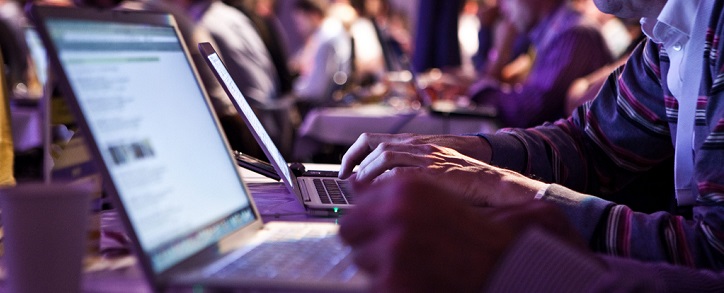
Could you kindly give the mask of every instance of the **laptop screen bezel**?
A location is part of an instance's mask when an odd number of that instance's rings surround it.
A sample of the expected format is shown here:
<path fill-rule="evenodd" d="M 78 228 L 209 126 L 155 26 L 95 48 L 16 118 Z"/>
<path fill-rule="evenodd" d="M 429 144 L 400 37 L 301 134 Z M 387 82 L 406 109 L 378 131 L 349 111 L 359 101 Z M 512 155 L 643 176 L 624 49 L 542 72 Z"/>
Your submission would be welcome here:
<path fill-rule="evenodd" d="M 131 240 L 134 249 L 144 272 L 153 286 L 158 288 L 163 287 L 171 277 L 171 272 L 187 263 L 192 263 L 195 255 L 206 255 L 211 251 L 219 251 L 218 242 L 212 243 L 205 248 L 184 260 L 160 272 L 155 272 L 151 260 L 141 246 L 138 236 L 134 230 L 131 221 L 114 184 L 95 138 L 90 129 L 66 74 L 59 57 L 59 52 L 50 36 L 45 20 L 49 18 L 62 18 L 67 19 L 165 26 L 172 27 L 175 32 L 194 77 L 201 91 L 208 109 L 215 123 L 218 132 L 227 148 L 229 150 L 229 143 L 220 127 L 220 123 L 213 109 L 212 105 L 194 64 L 174 18 L 168 14 L 141 11 L 113 10 L 104 11 L 89 9 L 34 5 L 30 11 L 47 51 L 51 70 L 56 73 L 56 81 L 74 115 L 81 130 L 90 139 L 86 140 L 103 179 L 103 187 L 108 194 L 117 210 Z M 249 203 L 256 219 L 239 230 L 246 231 L 258 231 L 263 225 L 262 220 L 254 201 L 251 197 Z M 240 171 L 235 168 L 246 193 L 250 195 L 249 189 L 242 179 Z M 234 161 L 233 155 L 229 151 L 229 160 Z M 231 237 L 237 233 L 231 233 L 225 237 Z"/>

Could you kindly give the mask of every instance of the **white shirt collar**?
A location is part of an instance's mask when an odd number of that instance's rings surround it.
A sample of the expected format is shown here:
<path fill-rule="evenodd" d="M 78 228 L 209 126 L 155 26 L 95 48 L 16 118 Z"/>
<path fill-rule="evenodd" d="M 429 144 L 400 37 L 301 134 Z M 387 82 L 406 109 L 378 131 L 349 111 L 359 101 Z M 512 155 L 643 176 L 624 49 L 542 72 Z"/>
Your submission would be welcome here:
<path fill-rule="evenodd" d="M 641 23 L 644 34 L 655 42 L 662 43 L 668 38 L 667 34 L 676 33 L 684 36 L 688 38 L 691 34 L 693 23 L 697 12 L 697 8 L 700 0 L 668 0 L 661 12 L 655 21 L 645 18 L 641 18 Z"/>

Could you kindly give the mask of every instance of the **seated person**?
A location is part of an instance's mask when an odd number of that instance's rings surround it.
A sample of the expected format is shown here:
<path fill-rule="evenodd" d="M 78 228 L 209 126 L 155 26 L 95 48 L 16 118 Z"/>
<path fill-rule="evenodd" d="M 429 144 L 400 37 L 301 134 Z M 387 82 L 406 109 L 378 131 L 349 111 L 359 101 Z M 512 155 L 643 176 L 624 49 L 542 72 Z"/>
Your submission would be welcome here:
<path fill-rule="evenodd" d="M 512 0 L 500 2 L 501 12 L 507 20 L 513 24 L 519 32 L 527 32 L 535 50 L 535 54 L 529 75 L 522 83 L 511 85 L 500 84 L 496 79 L 484 78 L 469 88 L 470 95 L 476 103 L 492 105 L 498 109 L 500 121 L 504 127 L 529 127 L 564 117 L 565 94 L 571 82 L 575 79 L 590 73 L 612 61 L 612 57 L 597 27 L 569 6 L 568 1 L 558 0 Z"/>
<path fill-rule="evenodd" d="M 650 263 L 666 263 L 677 266 L 724 271 L 724 171 L 722 167 L 724 144 L 720 138 L 724 130 L 724 104 L 718 102 L 724 93 L 715 90 L 717 83 L 709 74 L 721 69 L 721 56 L 711 53 L 722 51 L 724 43 L 709 43 L 724 34 L 724 8 L 709 1 L 694 2 L 677 0 L 637 0 L 629 6 L 629 0 L 601 0 L 596 3 L 602 11 L 628 17 L 642 16 L 643 30 L 649 37 L 644 46 L 638 46 L 623 69 L 614 71 L 593 102 L 578 108 L 570 118 L 528 129 L 504 129 L 497 133 L 474 136 L 440 136 L 373 134 L 363 135 L 343 157 L 340 178 L 350 178 L 354 166 L 360 164 L 353 181 L 380 184 L 414 178 L 435 182 L 447 194 L 458 196 L 472 206 L 501 207 L 524 203 L 537 199 L 556 204 L 592 250 L 614 256 Z M 658 207 L 649 215 L 627 205 L 644 198 L 648 207 Z M 686 32 L 667 25 L 683 19 L 695 21 Z M 648 176 L 661 168 L 676 176 L 670 179 Z M 636 183 L 646 186 L 646 190 L 630 193 L 621 191 Z M 676 68 L 672 60 L 681 60 L 690 67 Z M 662 192 L 651 191 L 661 186 L 668 190 Z M 685 43 L 679 43 L 680 37 L 688 36 Z M 689 48 L 685 56 L 682 47 Z"/>
<path fill-rule="evenodd" d="M 501 16 L 499 6 L 496 0 L 487 0 L 481 2 L 478 12 L 478 18 L 480 22 L 480 27 L 478 35 L 479 45 L 478 51 L 473 57 L 474 66 L 479 75 L 484 76 L 489 76 L 504 82 L 515 82 L 509 77 L 503 75 L 504 67 L 526 53 L 530 46 L 530 42 L 525 34 L 518 33 L 515 27 L 512 23 Z"/>
<path fill-rule="evenodd" d="M 217 50 L 225 62 L 230 74 L 258 116 L 267 131 L 278 146 L 282 146 L 281 151 L 286 154 L 291 153 L 292 139 L 294 131 L 290 99 L 285 99 L 281 96 L 280 81 L 269 52 L 250 19 L 240 11 L 218 0 L 163 0 L 174 4 L 184 11 L 195 23 L 209 32 L 213 40 L 205 40 L 214 42 Z"/>
<path fill-rule="evenodd" d="M 266 47 L 276 70 L 280 84 L 280 90 L 283 95 L 291 92 L 294 77 L 288 66 L 289 60 L 285 40 L 285 32 L 276 14 L 276 10 L 277 0 L 224 0 L 227 4 L 242 11 L 251 21 Z"/>
<path fill-rule="evenodd" d="M 269 53 L 248 17 L 238 10 L 217 0 L 168 0 L 180 5 L 194 21 L 210 33 L 217 45 L 217 49 L 224 59 L 231 75 L 237 83 L 241 91 L 252 105 L 259 106 L 271 105 L 277 97 L 279 92 L 279 83 L 275 69 Z"/>
<path fill-rule="evenodd" d="M 293 17 L 298 29 L 302 35 L 308 36 L 304 46 L 296 57 L 295 63 L 300 74 L 294 84 L 294 93 L 300 102 L 301 107 L 300 112 L 305 112 L 310 108 L 330 102 L 333 92 L 347 81 L 351 67 L 351 57 L 352 49 L 350 36 L 339 19 L 327 16 L 329 5 L 326 0 L 297 0 L 293 7 Z"/>
<path fill-rule="evenodd" d="M 566 104 L 566 113 L 571 113 L 571 111 L 584 103 L 593 99 L 606 79 L 612 71 L 624 64 L 633 50 L 644 38 L 638 20 L 630 19 L 620 19 L 610 14 L 603 13 L 597 8 L 592 0 L 577 0 L 573 3 L 581 11 L 600 24 L 602 34 L 609 48 L 617 60 L 583 77 L 577 79 L 573 81 L 567 93 Z"/>

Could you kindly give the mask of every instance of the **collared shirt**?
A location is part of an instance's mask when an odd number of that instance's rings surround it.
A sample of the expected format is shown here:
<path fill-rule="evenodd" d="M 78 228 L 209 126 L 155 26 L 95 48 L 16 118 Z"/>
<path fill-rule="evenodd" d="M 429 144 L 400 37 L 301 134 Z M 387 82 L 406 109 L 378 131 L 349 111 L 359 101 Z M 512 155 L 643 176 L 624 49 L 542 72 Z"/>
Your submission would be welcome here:
<path fill-rule="evenodd" d="M 532 29 L 528 36 L 536 50 L 536 56 L 529 75 L 525 81 L 508 91 L 501 89 L 483 91 L 473 96 L 477 103 L 494 105 L 498 110 L 499 118 L 505 127 L 531 127 L 547 121 L 552 121 L 566 116 L 565 109 L 565 97 L 570 84 L 576 79 L 587 75 L 614 60 L 597 27 L 566 4 L 563 4 Z"/>
<path fill-rule="evenodd" d="M 662 52 L 666 52 L 670 61 L 668 72 L 666 76 L 667 87 L 678 103 L 676 151 L 675 158 L 675 181 L 678 205 L 691 205 L 695 200 L 697 192 L 691 180 L 694 169 L 693 146 L 696 136 L 694 124 L 697 101 L 701 91 L 700 81 L 702 69 L 699 63 L 701 56 L 707 45 L 703 43 L 707 27 L 701 24 L 695 31 L 692 27 L 697 24 L 692 22 L 698 17 L 698 21 L 706 21 L 705 16 L 699 16 L 698 13 L 706 13 L 706 5 L 712 5 L 705 1 L 668 1 L 654 24 L 643 26 L 645 31 L 653 41 L 659 44 Z M 692 41 L 692 38 L 699 38 L 701 39 Z"/>
<path fill-rule="evenodd" d="M 596 99 L 578 108 L 570 118 L 530 129 L 505 129 L 494 135 L 483 135 L 491 142 L 493 157 L 492 164 L 533 176 L 543 181 L 561 184 L 567 188 L 552 183 L 541 199 L 558 204 L 583 236 L 591 242 L 593 248 L 603 253 L 653 262 L 657 261 L 693 267 L 724 270 L 724 159 L 724 58 L 720 54 L 724 49 L 724 14 L 723 2 L 717 1 L 707 25 L 687 30 L 707 30 L 705 49 L 703 75 L 700 81 L 701 92 L 696 107 L 693 149 L 695 161 L 692 177 L 699 195 L 689 220 L 674 209 L 672 160 L 674 156 L 679 105 L 668 85 L 668 77 L 680 73 L 680 67 L 674 67 L 666 47 L 651 40 L 635 49 L 625 67 L 615 70 L 607 80 Z M 688 18 L 687 14 L 676 14 L 686 9 L 670 0 L 672 14 L 663 13 L 660 20 L 666 20 L 668 16 Z M 641 209 L 668 211 L 650 214 L 640 213 L 628 206 L 635 204 Z M 647 188 L 623 193 L 633 182 Z M 669 27 L 682 28 L 681 22 L 666 22 Z M 650 176 L 654 170 L 665 170 L 656 176 Z M 656 33 L 658 38 L 669 35 Z"/>
<path fill-rule="evenodd" d="M 683 78 L 681 77 L 683 60 L 686 55 L 686 50 L 692 30 L 693 22 L 696 16 L 699 0 L 669 0 L 664 7 L 655 22 L 643 17 L 641 21 L 644 34 L 656 43 L 662 45 L 664 50 L 668 54 L 670 61 L 670 67 L 667 77 L 668 87 L 675 97 L 681 96 Z"/>

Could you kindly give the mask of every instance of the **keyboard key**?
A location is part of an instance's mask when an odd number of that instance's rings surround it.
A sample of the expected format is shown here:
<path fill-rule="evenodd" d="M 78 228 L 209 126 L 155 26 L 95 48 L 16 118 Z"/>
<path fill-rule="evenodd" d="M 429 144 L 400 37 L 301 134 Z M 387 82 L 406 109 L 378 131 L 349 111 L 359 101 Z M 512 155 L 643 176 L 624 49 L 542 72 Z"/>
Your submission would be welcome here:
<path fill-rule="evenodd" d="M 322 179 L 314 179 L 313 182 L 316 190 L 319 195 L 320 199 L 323 204 L 331 204 L 331 201 L 323 184 L 321 180 Z"/>
<path fill-rule="evenodd" d="M 348 204 L 352 203 L 352 196 L 351 187 L 348 181 L 333 179 L 313 179 L 313 183 L 322 203 L 327 204 L 333 203 L 334 204 Z"/>

